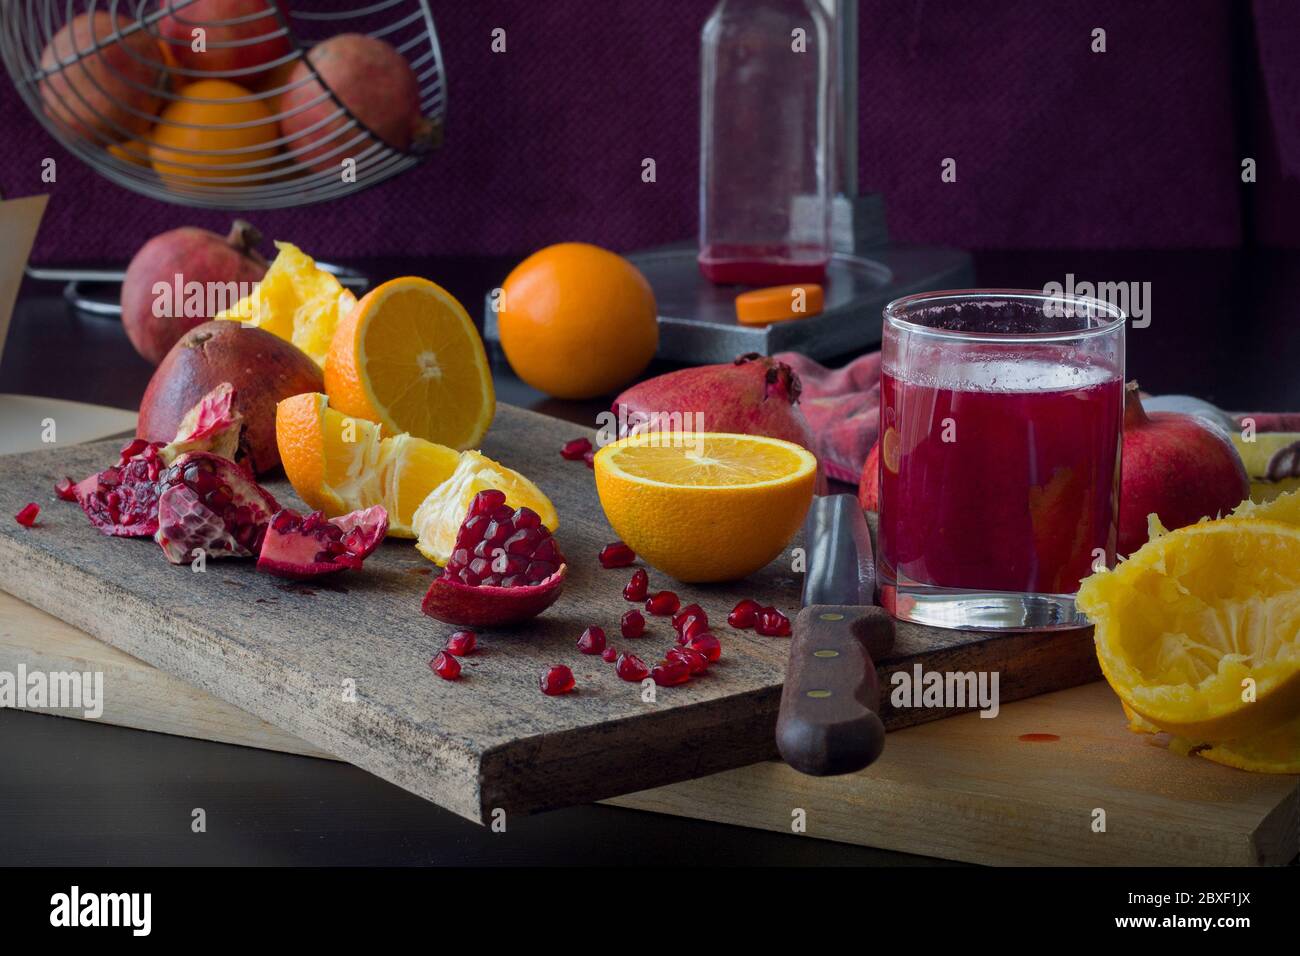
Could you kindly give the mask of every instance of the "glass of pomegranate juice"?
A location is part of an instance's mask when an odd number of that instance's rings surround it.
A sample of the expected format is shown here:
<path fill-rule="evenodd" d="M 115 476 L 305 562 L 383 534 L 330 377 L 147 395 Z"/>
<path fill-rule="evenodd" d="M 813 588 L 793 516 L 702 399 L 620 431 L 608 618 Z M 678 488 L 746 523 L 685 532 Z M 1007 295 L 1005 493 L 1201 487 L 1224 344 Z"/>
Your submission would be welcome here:
<path fill-rule="evenodd" d="M 1030 291 L 973 290 L 919 294 L 893 301 L 884 309 L 877 563 L 882 605 L 896 618 L 939 627 L 997 630 L 1069 628 L 1087 623 L 1073 602 L 1081 578 L 1115 561 L 1124 367 L 1124 311 L 1095 299 Z"/>

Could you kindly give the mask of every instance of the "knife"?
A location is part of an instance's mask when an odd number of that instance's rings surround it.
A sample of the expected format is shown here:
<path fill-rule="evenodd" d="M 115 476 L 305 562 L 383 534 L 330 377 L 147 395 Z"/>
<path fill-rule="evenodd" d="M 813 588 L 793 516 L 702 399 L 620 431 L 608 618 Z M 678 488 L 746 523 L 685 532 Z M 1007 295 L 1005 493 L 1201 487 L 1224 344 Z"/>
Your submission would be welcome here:
<path fill-rule="evenodd" d="M 883 752 L 885 730 L 878 714 L 879 684 L 873 659 L 889 651 L 894 641 L 894 620 L 875 603 L 875 572 L 872 545 L 863 510 L 854 495 L 840 494 L 815 497 L 804 525 L 807 562 L 801 609 L 793 625 L 789 662 L 781 700 L 776 733 L 778 750 L 787 764 L 803 773 L 816 776 L 850 773 L 868 766 Z"/>

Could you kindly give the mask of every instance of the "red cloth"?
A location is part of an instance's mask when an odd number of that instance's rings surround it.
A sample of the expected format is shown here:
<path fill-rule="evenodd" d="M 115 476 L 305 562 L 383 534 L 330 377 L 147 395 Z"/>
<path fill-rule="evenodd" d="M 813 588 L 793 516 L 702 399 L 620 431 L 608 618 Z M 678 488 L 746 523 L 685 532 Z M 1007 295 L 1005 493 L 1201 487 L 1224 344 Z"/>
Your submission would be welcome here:
<path fill-rule="evenodd" d="M 797 352 L 777 353 L 774 358 L 789 365 L 801 379 L 802 391 L 799 406 L 809 423 L 816 438 L 816 452 L 825 471 L 832 479 L 857 485 L 866 456 L 877 439 L 880 395 L 880 352 L 861 356 L 840 369 L 832 370 Z"/>

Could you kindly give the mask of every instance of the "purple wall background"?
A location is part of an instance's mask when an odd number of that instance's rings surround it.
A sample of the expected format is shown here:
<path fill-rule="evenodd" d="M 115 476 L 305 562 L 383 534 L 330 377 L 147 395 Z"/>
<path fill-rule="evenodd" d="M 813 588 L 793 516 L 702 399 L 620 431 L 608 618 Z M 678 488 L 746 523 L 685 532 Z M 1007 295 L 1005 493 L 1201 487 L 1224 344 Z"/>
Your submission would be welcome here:
<path fill-rule="evenodd" d="M 860 178 L 864 189 L 884 192 L 892 235 L 899 240 L 983 248 L 1165 248 L 1300 244 L 1295 222 L 1300 206 L 1300 1 L 1097 0 L 1086 5 L 1016 0 L 861 0 Z M 252 215 L 267 236 L 294 240 L 315 254 L 328 257 L 454 253 L 521 254 L 549 242 L 580 238 L 623 250 L 693 236 L 696 228 L 698 32 L 714 0 L 490 0 L 431 0 L 449 74 L 447 145 L 422 166 L 375 189 L 327 205 Z M 52 141 L 5 82 L 0 85 L 0 128 L 7 132 L 0 187 L 9 198 L 39 192 L 41 158 L 59 159 L 59 178 L 34 257 L 39 262 L 127 258 L 147 236 L 189 222 L 225 232 L 230 216 L 169 205 L 129 193 L 96 175 Z M 1246 154 L 1258 158 L 1259 183 L 1242 187 L 1239 163 Z M 641 183 L 640 162 L 649 155 L 657 160 L 658 182 Z M 1092 28 L 1106 28 L 1108 53 L 1089 52 Z M 508 53 L 490 52 L 490 30 L 507 29 Z M 940 182 L 940 162 L 957 158 L 957 183 Z"/>

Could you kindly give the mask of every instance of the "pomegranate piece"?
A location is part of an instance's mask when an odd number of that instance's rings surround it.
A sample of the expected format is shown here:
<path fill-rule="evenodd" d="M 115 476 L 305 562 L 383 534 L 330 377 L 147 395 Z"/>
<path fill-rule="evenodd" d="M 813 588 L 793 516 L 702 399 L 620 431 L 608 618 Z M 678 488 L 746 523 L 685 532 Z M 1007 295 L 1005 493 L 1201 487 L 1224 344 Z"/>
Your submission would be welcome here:
<path fill-rule="evenodd" d="M 566 694 L 572 691 L 575 686 L 574 676 L 570 668 L 564 665 L 556 665 L 549 668 L 541 677 L 539 683 L 541 691 L 548 696 L 557 696 Z"/>
<path fill-rule="evenodd" d="M 22 527 L 31 528 L 35 523 L 40 510 L 39 506 L 33 502 L 29 502 L 15 515 L 15 519 Z"/>
<path fill-rule="evenodd" d="M 430 662 L 429 666 L 434 673 L 446 680 L 453 681 L 458 679 L 461 674 L 461 666 L 457 658 L 447 651 L 438 653 Z"/>
<path fill-rule="evenodd" d="M 650 675 L 650 669 L 638 656 L 628 653 L 623 653 L 618 656 L 616 663 L 616 673 L 621 679 L 631 682 L 638 682 Z"/>
<path fill-rule="evenodd" d="M 431 583 L 423 602 L 423 613 L 447 623 L 473 627 L 505 626 L 533 618 L 554 603 L 560 594 L 567 569 L 562 552 L 536 512 L 528 508 L 510 509 L 504 493 L 494 488 L 477 493 L 459 530 L 453 552 L 442 574 Z"/>
<path fill-rule="evenodd" d="M 577 642 L 577 647 L 581 653 L 589 655 L 602 653 L 606 646 L 606 635 L 602 628 L 593 626 L 585 629 Z"/>
<path fill-rule="evenodd" d="M 765 607 L 758 613 L 755 627 L 758 633 L 764 636 L 789 636 L 791 632 L 791 623 L 787 616 L 774 607 Z"/>
<path fill-rule="evenodd" d="M 687 647 L 675 647 L 666 652 L 665 659 L 671 661 L 680 661 L 686 664 L 692 677 L 708 670 L 709 660 L 700 652 Z"/>
<path fill-rule="evenodd" d="M 657 685 L 664 686 L 676 686 L 687 682 L 691 675 L 689 665 L 681 660 L 670 660 L 656 666 L 651 670 L 651 675 Z"/>
<path fill-rule="evenodd" d="M 636 559 L 636 554 L 629 546 L 620 541 L 611 543 L 603 547 L 598 557 L 603 568 L 609 569 L 625 567 L 633 564 Z"/>
<path fill-rule="evenodd" d="M 642 601 L 646 598 L 648 590 L 648 573 L 643 569 L 637 569 L 624 589 L 623 595 L 626 600 L 636 602 Z"/>
<path fill-rule="evenodd" d="M 243 419 L 233 410 L 234 390 L 227 382 L 206 393 L 184 416 L 173 441 L 168 444 L 135 438 L 122 447 L 117 464 L 77 483 L 71 492 L 91 522 L 106 535 L 138 537 L 154 536 L 158 530 L 158 510 L 161 493 L 160 476 L 163 470 L 188 452 L 206 452 L 230 459 L 237 448 Z M 60 497 L 65 497 L 61 482 L 55 488 Z"/>
<path fill-rule="evenodd" d="M 76 484 L 70 477 L 65 476 L 56 482 L 54 489 L 56 496 L 60 499 L 66 501 L 76 501 L 77 499 L 75 488 Z"/>
<path fill-rule="evenodd" d="M 604 661 L 612 663 L 616 660 L 620 653 L 613 646 L 607 646 L 604 651 L 601 652 L 601 656 Z"/>
<path fill-rule="evenodd" d="M 645 610 L 655 616 L 668 616 L 673 614 L 680 608 L 680 602 L 678 597 L 674 592 L 663 590 L 648 598 L 645 603 Z"/>
<path fill-rule="evenodd" d="M 582 460 L 586 454 L 592 450 L 592 445 L 589 439 L 584 437 L 574 439 L 567 442 L 562 446 L 561 455 L 564 459 L 572 461 Z"/>
<path fill-rule="evenodd" d="M 630 639 L 642 637 L 645 632 L 646 624 L 644 616 L 637 609 L 631 609 L 623 614 L 621 620 L 621 632 L 624 637 Z"/>
<path fill-rule="evenodd" d="M 722 651 L 720 641 L 710 631 L 696 636 L 689 641 L 687 648 L 704 656 L 708 662 L 713 663 L 720 659 Z"/>
<path fill-rule="evenodd" d="M 381 505 L 327 520 L 322 512 L 314 511 L 304 517 L 289 509 L 282 509 L 273 516 L 264 537 L 257 563 L 257 569 L 284 578 L 303 579 L 350 569 L 360 569 L 365 558 L 371 554 L 385 538 L 388 526 L 387 512 Z"/>
<path fill-rule="evenodd" d="M 170 562 L 177 564 L 189 561 L 199 549 L 207 558 L 250 557 L 259 552 L 272 517 L 280 508 L 273 496 L 254 481 L 247 472 L 230 460 L 205 452 L 192 452 L 183 455 L 160 476 L 158 483 L 156 540 Z"/>
<path fill-rule="evenodd" d="M 727 619 L 730 626 L 737 629 L 746 629 L 754 627 L 757 621 L 757 615 L 763 608 L 759 603 L 751 599 L 744 599 L 737 604 L 729 614 Z"/>
<path fill-rule="evenodd" d="M 476 633 L 471 630 L 460 630 L 453 633 L 450 637 L 445 648 L 446 652 L 458 657 L 468 655 L 474 652 L 477 640 Z"/>

